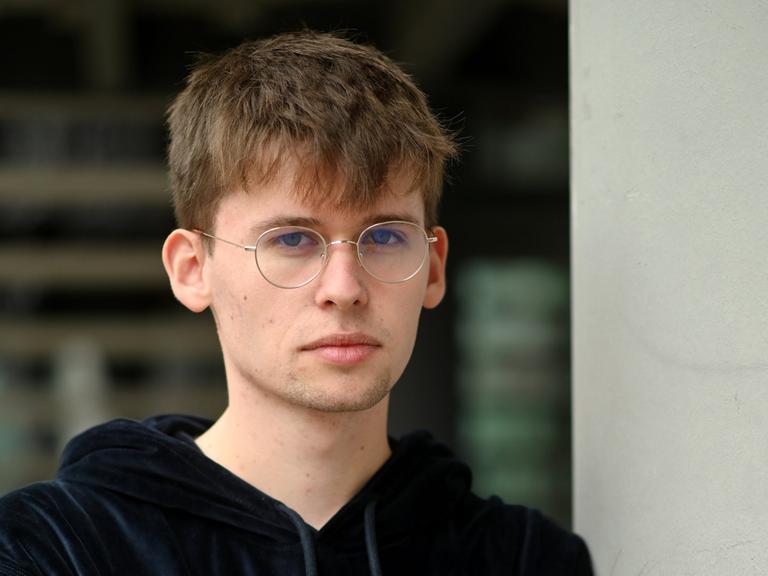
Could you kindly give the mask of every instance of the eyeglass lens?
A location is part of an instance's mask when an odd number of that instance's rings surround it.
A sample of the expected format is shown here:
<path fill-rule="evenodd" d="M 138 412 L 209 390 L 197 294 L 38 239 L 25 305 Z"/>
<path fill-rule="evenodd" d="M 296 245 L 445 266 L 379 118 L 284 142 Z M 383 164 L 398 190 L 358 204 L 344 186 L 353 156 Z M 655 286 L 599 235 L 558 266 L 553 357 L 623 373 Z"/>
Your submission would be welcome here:
<path fill-rule="evenodd" d="M 324 264 L 323 255 L 326 250 L 325 240 L 317 231 L 303 227 L 280 227 L 264 233 L 258 240 L 255 253 L 256 261 L 260 271 L 269 282 L 282 287 L 299 287 L 309 282 L 319 274 Z M 414 276 L 422 268 L 427 252 L 427 239 L 422 227 L 406 222 L 387 222 L 372 226 L 364 230 L 357 242 L 358 259 L 368 273 L 384 282 L 395 283 L 404 281 Z"/>

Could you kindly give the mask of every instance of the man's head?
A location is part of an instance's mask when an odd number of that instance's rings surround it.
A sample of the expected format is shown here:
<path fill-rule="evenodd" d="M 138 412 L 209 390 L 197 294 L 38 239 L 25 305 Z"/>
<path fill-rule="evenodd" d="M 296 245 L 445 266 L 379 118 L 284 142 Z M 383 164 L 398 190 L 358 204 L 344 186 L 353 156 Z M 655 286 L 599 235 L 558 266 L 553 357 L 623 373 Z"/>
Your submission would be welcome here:
<path fill-rule="evenodd" d="M 445 161 L 457 153 L 453 142 L 429 109 L 424 95 L 401 69 L 379 51 L 329 34 L 300 32 L 242 44 L 222 56 L 203 60 L 190 75 L 187 86 L 169 109 L 171 183 L 177 220 L 181 228 L 211 229 L 220 200 L 233 190 L 270 183 L 288 160 L 302 167 L 295 174 L 294 191 L 310 203 L 357 209 L 370 207 L 386 189 L 389 176 L 400 171 L 412 174 L 412 189 L 423 195 L 426 225 L 435 226 Z"/>
<path fill-rule="evenodd" d="M 453 144 L 429 110 L 424 96 L 401 70 L 379 52 L 326 34 L 300 33 L 245 44 L 219 58 L 202 63 L 191 75 L 187 87 L 172 105 L 170 159 L 175 206 L 180 228 L 168 235 L 162 257 L 176 297 L 193 312 L 212 308 L 224 357 L 231 402 L 252 403 L 254 395 L 292 407 L 327 412 L 359 411 L 379 406 L 404 369 L 413 349 L 421 309 L 437 306 L 444 295 L 447 234 L 435 222 L 445 160 L 456 152 Z M 362 238 L 371 225 L 403 220 L 413 236 L 386 228 L 379 235 Z M 414 251 L 403 262 L 386 256 L 413 242 Z M 224 241 L 216 251 L 200 231 Z M 320 257 L 316 247 L 328 241 L 327 251 Z M 364 265 L 362 253 L 378 258 Z M 264 254 L 278 255 L 267 266 Z M 403 281 L 387 281 L 395 273 Z"/>

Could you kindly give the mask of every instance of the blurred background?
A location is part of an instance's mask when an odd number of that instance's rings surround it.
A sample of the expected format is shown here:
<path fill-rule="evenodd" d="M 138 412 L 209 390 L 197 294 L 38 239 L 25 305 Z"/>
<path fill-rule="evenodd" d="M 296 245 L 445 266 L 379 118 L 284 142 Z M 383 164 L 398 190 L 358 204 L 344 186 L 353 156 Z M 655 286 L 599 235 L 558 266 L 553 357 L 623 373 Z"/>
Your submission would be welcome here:
<path fill-rule="evenodd" d="M 568 196 L 567 4 L 565 0 L 372 0 L 0 0 L 0 493 L 54 475 L 63 443 L 85 427 L 115 417 L 141 418 L 162 412 L 186 412 L 215 417 L 227 403 L 222 363 L 210 315 L 193 315 L 173 300 L 159 259 L 162 242 L 174 225 L 166 186 L 164 111 L 199 52 L 219 52 L 246 39 L 304 27 L 327 31 L 342 30 L 357 40 L 374 43 L 413 74 L 448 127 L 460 132 L 463 160 L 451 168 L 441 218 L 451 237 L 448 299 L 438 310 L 425 312 L 413 360 L 392 396 L 392 435 L 427 427 L 473 465 L 476 492 L 538 507 L 568 527 L 570 523 L 569 201 Z"/>

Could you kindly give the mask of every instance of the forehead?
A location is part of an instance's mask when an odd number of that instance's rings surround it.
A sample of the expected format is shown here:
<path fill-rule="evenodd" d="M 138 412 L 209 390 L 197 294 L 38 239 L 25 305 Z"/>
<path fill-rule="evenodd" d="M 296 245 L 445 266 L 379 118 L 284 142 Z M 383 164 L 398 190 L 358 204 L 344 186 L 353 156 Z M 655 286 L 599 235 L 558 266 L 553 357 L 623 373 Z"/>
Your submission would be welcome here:
<path fill-rule="evenodd" d="M 297 194 L 291 178 L 276 177 L 271 182 L 234 191 L 222 199 L 215 219 L 215 230 L 220 234 L 223 230 L 243 234 L 256 229 L 293 220 L 310 220 L 318 227 L 343 227 L 354 228 L 385 220 L 408 220 L 424 225 L 424 201 L 420 190 L 412 190 L 412 181 L 407 174 L 399 174 L 389 180 L 376 198 L 366 207 L 347 208 L 325 200 L 324 192 Z"/>

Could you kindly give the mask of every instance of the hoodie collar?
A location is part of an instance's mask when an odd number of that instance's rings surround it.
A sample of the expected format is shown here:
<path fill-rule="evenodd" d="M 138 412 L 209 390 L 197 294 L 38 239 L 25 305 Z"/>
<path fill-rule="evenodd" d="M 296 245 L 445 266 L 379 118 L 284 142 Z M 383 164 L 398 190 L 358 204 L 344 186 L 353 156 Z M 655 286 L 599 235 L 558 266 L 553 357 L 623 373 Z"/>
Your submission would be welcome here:
<path fill-rule="evenodd" d="M 58 477 L 61 481 L 85 484 L 118 492 L 163 508 L 178 509 L 254 532 L 269 542 L 295 542 L 297 530 L 295 520 L 287 515 L 283 504 L 244 481 L 204 455 L 191 440 L 210 428 L 212 421 L 198 417 L 169 415 L 154 417 L 142 422 L 120 419 L 93 428 L 75 437 L 65 448 Z M 331 540 L 342 548 L 362 546 L 365 541 L 363 512 L 370 502 L 375 502 L 376 527 L 379 544 L 402 537 L 404 533 L 417 530 L 447 514 L 470 489 L 471 478 L 468 468 L 454 458 L 449 449 L 433 440 L 427 432 L 416 432 L 398 440 L 390 439 L 393 454 L 356 495 L 318 531 L 308 527 L 317 540 Z"/>

